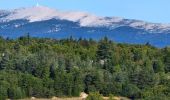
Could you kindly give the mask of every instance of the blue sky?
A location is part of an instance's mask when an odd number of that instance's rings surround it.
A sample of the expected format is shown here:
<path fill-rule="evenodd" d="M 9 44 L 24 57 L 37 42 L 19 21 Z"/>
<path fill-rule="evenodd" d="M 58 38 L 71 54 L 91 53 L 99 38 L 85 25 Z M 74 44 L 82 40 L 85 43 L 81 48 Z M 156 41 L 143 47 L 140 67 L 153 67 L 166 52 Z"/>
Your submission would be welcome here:
<path fill-rule="evenodd" d="M 40 5 L 47 6 L 53 8 L 64 10 L 72 10 L 88 12 L 101 16 L 114 16 L 127 18 L 134 19 L 138 19 L 147 21 L 151 22 L 164 23 L 170 23 L 170 0 L 4 0 L 0 0 L 0 9 L 10 9 L 22 7 L 28 7 L 36 5 L 36 2 L 38 1 Z"/>

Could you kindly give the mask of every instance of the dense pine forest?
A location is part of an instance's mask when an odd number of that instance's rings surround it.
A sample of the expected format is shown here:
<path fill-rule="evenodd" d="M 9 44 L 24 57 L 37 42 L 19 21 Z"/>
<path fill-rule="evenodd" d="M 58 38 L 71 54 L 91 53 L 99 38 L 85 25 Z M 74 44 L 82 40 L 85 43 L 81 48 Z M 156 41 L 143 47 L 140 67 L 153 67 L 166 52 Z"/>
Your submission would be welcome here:
<path fill-rule="evenodd" d="M 33 38 L 28 35 L 17 39 L 8 39 L 0 38 L 0 100 L 3 100 L 7 98 L 14 99 L 27 98 L 33 96 L 39 98 L 51 98 L 52 96 L 63 97 L 70 97 L 79 96 L 81 92 L 89 93 L 94 92 L 98 92 L 104 96 L 108 96 L 111 94 L 115 96 L 122 96 L 127 97 L 132 99 L 153 100 L 170 100 L 170 48 L 157 48 L 152 46 L 148 43 L 144 45 L 120 44 L 110 40 L 106 37 L 98 41 L 95 41 L 91 39 L 75 39 L 71 37 L 67 39 L 63 39 L 59 40 L 55 39 L 47 39 Z"/>

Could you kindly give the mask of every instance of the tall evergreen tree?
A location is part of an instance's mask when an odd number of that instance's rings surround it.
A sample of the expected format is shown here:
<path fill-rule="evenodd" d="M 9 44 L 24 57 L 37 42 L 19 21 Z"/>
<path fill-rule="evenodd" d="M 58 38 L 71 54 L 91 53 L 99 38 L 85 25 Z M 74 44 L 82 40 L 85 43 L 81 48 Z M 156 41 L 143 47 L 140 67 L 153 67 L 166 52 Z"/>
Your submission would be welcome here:
<path fill-rule="evenodd" d="M 109 63 L 111 59 L 111 51 L 110 42 L 107 37 L 103 37 L 105 38 L 100 41 L 99 42 L 99 43 L 96 54 L 97 61 L 102 65 L 103 65 L 104 69 L 108 69 Z"/>
<path fill-rule="evenodd" d="M 167 51 L 165 58 L 165 70 L 166 72 L 170 72 L 170 51 Z"/>

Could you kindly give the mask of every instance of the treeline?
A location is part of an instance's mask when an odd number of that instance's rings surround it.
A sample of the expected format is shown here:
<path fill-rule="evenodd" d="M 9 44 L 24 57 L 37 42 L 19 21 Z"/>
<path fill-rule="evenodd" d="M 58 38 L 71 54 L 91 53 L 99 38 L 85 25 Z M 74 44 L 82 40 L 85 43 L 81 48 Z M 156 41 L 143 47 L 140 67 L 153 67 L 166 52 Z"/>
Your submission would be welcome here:
<path fill-rule="evenodd" d="M 30 38 L 29 36 L 25 36 L 13 40 L 0 38 L 0 100 L 3 100 L 7 98 L 13 99 L 17 99 L 35 96 L 33 97 L 49 98 L 53 96 L 64 97 L 75 96 L 79 96 L 80 92 L 84 92 L 88 93 L 93 92 L 98 92 L 105 96 L 109 96 L 110 94 L 118 96 L 124 96 L 133 99 L 160 100 L 170 100 L 170 48 L 167 47 L 162 49 L 153 47 L 148 44 L 142 45 L 118 44 L 107 39 L 106 37 L 97 42 L 91 39 L 88 40 L 79 38 L 78 40 L 71 38 L 58 40 L 52 39 L 46 39 Z"/>

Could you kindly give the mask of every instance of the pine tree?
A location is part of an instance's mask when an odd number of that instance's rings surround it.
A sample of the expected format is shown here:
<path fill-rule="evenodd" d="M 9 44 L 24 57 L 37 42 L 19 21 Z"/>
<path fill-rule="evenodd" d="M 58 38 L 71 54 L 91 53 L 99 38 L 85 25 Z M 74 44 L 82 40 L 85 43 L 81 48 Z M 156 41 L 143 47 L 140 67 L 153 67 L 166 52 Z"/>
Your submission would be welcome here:
<path fill-rule="evenodd" d="M 0 68 L 1 70 L 6 69 L 10 67 L 9 59 L 9 55 L 7 53 L 3 53 L 2 56 L 2 60 L 0 62 Z"/>
<path fill-rule="evenodd" d="M 154 61 L 153 64 L 153 68 L 155 73 L 162 72 L 166 71 L 164 70 L 164 68 L 165 70 L 163 62 L 160 60 L 156 60 L 158 61 Z"/>
<path fill-rule="evenodd" d="M 102 65 L 103 65 L 104 69 L 109 69 L 107 68 L 111 59 L 111 51 L 110 42 L 106 36 L 105 38 L 100 41 L 98 47 L 96 54 L 97 61 Z"/>
<path fill-rule="evenodd" d="M 169 50 L 166 54 L 165 59 L 165 70 L 166 72 L 170 72 L 170 52 Z"/>

